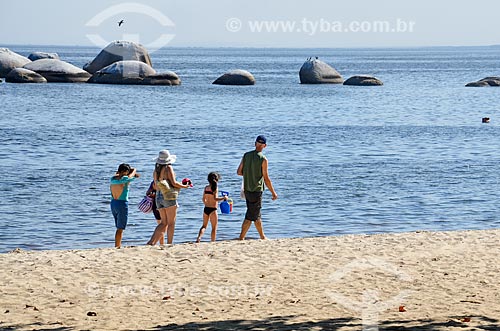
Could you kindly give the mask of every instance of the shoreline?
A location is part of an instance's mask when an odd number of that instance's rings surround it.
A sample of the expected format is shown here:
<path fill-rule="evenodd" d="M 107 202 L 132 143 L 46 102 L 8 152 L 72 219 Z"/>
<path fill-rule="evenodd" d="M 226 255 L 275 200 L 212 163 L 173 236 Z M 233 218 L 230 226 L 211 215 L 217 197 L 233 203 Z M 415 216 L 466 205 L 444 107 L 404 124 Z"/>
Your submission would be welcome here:
<path fill-rule="evenodd" d="M 484 229 L 463 229 L 441 230 L 415 230 L 396 232 L 388 232 L 344 233 L 329 235 L 290 237 L 285 237 L 267 238 L 266 241 L 277 241 L 290 240 L 331 238 L 348 237 L 352 236 L 365 237 L 408 234 L 435 233 L 450 233 L 476 231 L 491 231 L 500 230 L 500 228 L 486 228 Z M 24 247 L 17 247 L 4 251 L 0 251 L 0 256 L 5 254 L 18 253 L 52 252 L 57 251 L 61 252 L 74 251 L 84 251 L 108 249 L 116 249 L 113 246 L 114 242 L 111 239 L 108 243 L 101 242 L 101 246 L 94 246 L 89 244 L 88 246 L 69 248 L 56 248 L 52 249 L 48 248 L 32 249 Z M 124 238 L 125 245 L 119 249 L 127 249 L 144 247 L 148 247 L 145 240 L 136 240 Z M 175 242 L 171 245 L 165 244 L 163 247 L 158 244 L 154 246 L 160 249 L 166 249 L 173 246 L 196 245 L 195 240 Z M 246 236 L 245 242 L 262 241 L 256 232 Z M 217 239 L 215 244 L 235 242 L 241 242 L 237 235 L 233 238 L 229 239 Z M 209 236 L 205 236 L 200 244 L 214 244 L 210 240 Z"/>
<path fill-rule="evenodd" d="M 380 330 L 463 330 L 500 328 L 500 285 L 497 279 L 500 269 L 496 252 L 500 241 L 500 229 L 437 232 L 421 231 L 415 232 L 260 240 L 205 242 L 198 244 L 187 243 L 161 247 L 141 246 L 71 250 L 29 251 L 21 250 L 0 254 L 1 272 L 0 329 L 33 330 L 90 329 L 97 330 L 178 330 L 199 329 L 214 330 L 245 329 L 286 330 L 309 329 L 361 330 L 366 325 L 378 325 Z"/>

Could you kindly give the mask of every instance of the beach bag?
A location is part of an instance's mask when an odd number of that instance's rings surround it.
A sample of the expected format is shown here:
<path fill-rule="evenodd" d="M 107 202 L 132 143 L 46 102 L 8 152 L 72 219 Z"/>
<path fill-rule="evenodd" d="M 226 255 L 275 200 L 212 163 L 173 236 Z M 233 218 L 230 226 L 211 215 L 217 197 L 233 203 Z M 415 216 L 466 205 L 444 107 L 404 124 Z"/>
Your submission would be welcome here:
<path fill-rule="evenodd" d="M 172 186 L 170 184 L 167 180 L 160 180 L 162 181 L 157 181 L 156 184 L 157 189 L 161 191 L 164 200 L 177 200 L 180 189 Z"/>
<path fill-rule="evenodd" d="M 153 208 L 153 202 L 152 198 L 148 196 L 144 196 L 144 197 L 139 204 L 138 207 L 139 210 L 144 213 L 151 213 Z"/>

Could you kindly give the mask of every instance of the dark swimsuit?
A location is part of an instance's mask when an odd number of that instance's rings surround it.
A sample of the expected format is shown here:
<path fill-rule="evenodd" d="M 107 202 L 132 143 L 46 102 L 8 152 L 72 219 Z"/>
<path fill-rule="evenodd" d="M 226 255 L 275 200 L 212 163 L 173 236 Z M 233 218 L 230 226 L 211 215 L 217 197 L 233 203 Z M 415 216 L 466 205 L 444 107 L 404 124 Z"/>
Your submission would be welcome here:
<path fill-rule="evenodd" d="M 208 216 L 213 212 L 217 210 L 217 208 L 209 207 L 204 207 L 204 214 L 206 214 Z"/>
<path fill-rule="evenodd" d="M 208 216 L 213 212 L 217 210 L 217 208 L 211 207 L 204 207 L 204 214 L 206 214 Z M 208 194 L 213 195 L 213 192 L 210 190 L 205 189 L 204 194 Z"/>

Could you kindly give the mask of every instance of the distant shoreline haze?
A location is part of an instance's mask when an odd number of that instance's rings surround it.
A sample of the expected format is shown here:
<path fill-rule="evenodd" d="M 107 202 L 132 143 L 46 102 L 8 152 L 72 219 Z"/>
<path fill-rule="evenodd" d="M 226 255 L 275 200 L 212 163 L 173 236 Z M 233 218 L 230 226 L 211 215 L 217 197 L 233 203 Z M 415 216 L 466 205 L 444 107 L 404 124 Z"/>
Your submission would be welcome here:
<path fill-rule="evenodd" d="M 303 50 L 312 49 L 319 50 L 323 49 L 328 50 L 345 50 L 349 49 L 362 50 L 396 50 L 400 49 L 402 50 L 421 49 L 425 50 L 430 49 L 437 49 L 441 48 L 445 49 L 460 48 L 469 48 L 473 49 L 488 48 L 500 48 L 500 44 L 493 44 L 491 45 L 440 45 L 428 46 L 424 45 L 416 46 L 384 46 L 374 47 L 370 46 L 344 47 L 280 47 L 242 46 L 186 46 L 169 45 L 161 48 L 162 50 L 175 49 L 252 49 L 287 49 L 294 50 L 292 49 Z M 0 44 L 0 47 L 8 48 L 21 47 L 38 47 L 42 48 L 45 47 L 56 48 L 60 47 L 83 48 L 89 48 L 102 49 L 102 47 L 90 44 L 86 45 L 58 44 L 35 44 L 10 43 L 6 44 Z"/>

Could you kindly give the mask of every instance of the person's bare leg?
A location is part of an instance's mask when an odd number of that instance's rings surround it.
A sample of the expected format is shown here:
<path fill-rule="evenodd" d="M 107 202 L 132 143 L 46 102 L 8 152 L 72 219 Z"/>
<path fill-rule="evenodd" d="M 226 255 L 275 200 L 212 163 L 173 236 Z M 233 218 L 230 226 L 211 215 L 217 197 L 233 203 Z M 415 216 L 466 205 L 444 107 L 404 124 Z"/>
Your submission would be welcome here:
<path fill-rule="evenodd" d="M 161 210 L 160 208 L 161 221 L 157 226 L 151 238 L 148 242 L 147 245 L 154 245 L 165 236 L 165 232 L 168 226 L 167 219 L 167 214 L 166 209 L 162 208 Z"/>
<path fill-rule="evenodd" d="M 264 234 L 262 223 L 261 219 L 259 219 L 255 221 L 255 226 L 260 236 L 260 239 L 264 240 L 267 239 Z"/>
<path fill-rule="evenodd" d="M 172 244 L 174 235 L 176 218 L 177 206 L 174 206 L 166 208 L 167 216 L 167 244 Z"/>
<path fill-rule="evenodd" d="M 252 222 L 249 220 L 245 219 L 242 225 L 241 234 L 240 232 L 239 240 L 244 240 L 248 231 L 250 227 Z"/>
<path fill-rule="evenodd" d="M 160 237 L 159 242 L 160 245 L 164 245 L 164 238 L 165 240 L 164 235 L 166 233 L 163 233 L 163 236 Z M 161 223 L 161 219 L 159 220 L 157 220 L 157 224 L 160 224 Z"/>
<path fill-rule="evenodd" d="M 207 216 L 204 212 L 203 215 L 203 223 L 199 231 L 199 233 L 196 242 L 198 243 L 200 242 L 203 235 L 205 231 L 208 224 L 209 216 Z"/>
<path fill-rule="evenodd" d="M 216 237 L 218 222 L 218 216 L 216 211 L 215 211 L 213 212 L 212 212 L 210 217 L 211 227 L 211 241 L 214 242 L 216 241 Z"/>
<path fill-rule="evenodd" d="M 122 239 L 123 233 L 123 229 L 116 229 L 115 236 L 115 248 L 120 248 L 121 246 Z"/>
<path fill-rule="evenodd" d="M 166 224 L 162 222 L 163 223 L 158 224 L 151 238 L 148 242 L 147 245 L 153 245 L 153 246 L 159 241 L 162 236 L 163 238 L 167 226 Z"/>

